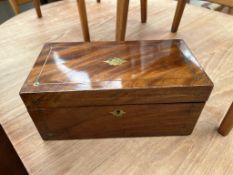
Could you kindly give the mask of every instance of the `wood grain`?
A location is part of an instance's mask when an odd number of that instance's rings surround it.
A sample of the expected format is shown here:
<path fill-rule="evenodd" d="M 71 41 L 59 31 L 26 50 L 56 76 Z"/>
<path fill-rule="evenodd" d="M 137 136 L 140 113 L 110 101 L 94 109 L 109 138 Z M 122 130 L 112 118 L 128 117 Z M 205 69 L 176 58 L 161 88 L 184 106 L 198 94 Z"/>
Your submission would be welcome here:
<path fill-rule="evenodd" d="M 26 103 L 27 106 L 31 106 L 35 100 L 39 103 L 36 104 L 37 108 L 42 105 L 57 106 L 69 106 L 123 104 L 165 103 L 188 102 L 203 102 L 207 100 L 213 85 L 211 81 L 186 45 L 183 40 L 153 40 L 149 41 L 113 42 L 71 43 L 49 43 L 45 45 L 26 81 L 20 93 Z M 106 62 L 113 58 L 119 58 L 125 62 L 117 66 L 113 66 Z"/>
<path fill-rule="evenodd" d="M 231 0 L 208 0 L 208 1 L 219 4 L 231 7 L 233 7 L 233 1 Z"/>
<path fill-rule="evenodd" d="M 185 13 L 178 32 L 174 34 L 169 33 L 177 2 L 169 0 L 154 0 L 148 1 L 148 15 L 151 19 L 143 26 L 138 20 L 140 16 L 140 1 L 136 0 L 130 1 L 128 26 L 126 40 L 141 40 L 183 38 L 215 84 L 213 91 L 203 111 L 192 135 L 183 137 L 169 137 L 118 139 L 98 139 L 63 141 L 43 141 L 26 111 L 18 93 L 43 46 L 47 42 L 79 42 L 83 41 L 81 28 L 77 12 L 76 1 L 66 0 L 42 6 L 44 17 L 39 20 L 35 17 L 34 10 L 27 11 L 7 21 L 0 26 L 0 40 L 0 64 L 0 95 L 0 119 L 9 137 L 30 174 L 41 175 L 47 174 L 52 175 L 74 174 L 78 173 L 84 175 L 90 174 L 95 175 L 105 174 L 118 175 L 138 174 L 153 175 L 157 174 L 170 175 L 233 175 L 233 132 L 224 138 L 218 134 L 217 129 L 233 100 L 233 64 L 232 60 L 233 46 L 233 21 L 232 16 L 187 4 Z M 87 0 L 87 7 L 90 11 L 89 19 L 93 41 L 104 41 L 115 40 L 115 19 L 116 1 L 102 1 L 101 6 L 94 0 Z"/>
<path fill-rule="evenodd" d="M 195 125 L 204 106 L 204 103 L 181 103 L 179 104 L 162 104 L 140 105 L 128 105 L 108 106 L 69 108 L 55 108 L 29 109 L 29 112 L 33 120 L 43 139 L 48 140 L 71 139 L 85 139 L 96 138 L 139 137 L 160 136 L 183 135 L 187 135 L 191 134 Z M 125 112 L 121 117 L 116 117 L 111 113 L 117 110 Z"/>
<path fill-rule="evenodd" d="M 69 139 L 92 138 L 121 137 L 160 136 L 169 135 L 187 135 L 191 133 L 202 110 L 213 88 L 213 84 L 195 58 L 187 47 L 183 40 L 153 40 L 149 41 L 109 42 L 75 43 L 46 43 L 20 92 L 20 95 L 41 135 L 45 139 Z M 112 116 L 111 111 L 118 111 L 123 111 L 124 117 L 117 120 Z M 109 64 L 113 58 L 123 60 L 122 64 L 116 65 Z"/>

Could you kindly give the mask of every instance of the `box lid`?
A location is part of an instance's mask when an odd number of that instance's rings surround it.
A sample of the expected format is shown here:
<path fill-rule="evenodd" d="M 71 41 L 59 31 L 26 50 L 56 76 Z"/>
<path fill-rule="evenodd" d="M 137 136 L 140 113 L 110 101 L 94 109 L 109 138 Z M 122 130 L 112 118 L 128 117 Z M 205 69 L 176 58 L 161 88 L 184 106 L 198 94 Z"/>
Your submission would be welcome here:
<path fill-rule="evenodd" d="M 56 106 L 68 105 L 68 99 L 77 98 L 72 101 L 73 105 L 93 105 L 141 103 L 159 103 L 182 102 L 198 102 L 205 101 L 208 97 L 212 89 L 213 84 L 190 51 L 182 40 L 160 40 L 156 41 L 140 41 L 118 42 L 103 42 L 81 43 L 46 43 L 26 81 L 21 90 L 20 94 L 30 101 L 29 93 L 33 95 L 38 104 L 52 103 Z"/>

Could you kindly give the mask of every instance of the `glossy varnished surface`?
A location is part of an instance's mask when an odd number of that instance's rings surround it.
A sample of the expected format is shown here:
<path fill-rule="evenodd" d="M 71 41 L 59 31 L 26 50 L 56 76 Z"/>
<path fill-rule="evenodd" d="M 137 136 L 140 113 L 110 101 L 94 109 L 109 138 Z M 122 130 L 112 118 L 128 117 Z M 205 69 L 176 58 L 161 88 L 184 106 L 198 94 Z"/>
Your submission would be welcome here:
<path fill-rule="evenodd" d="M 202 110 L 205 103 L 180 103 L 176 104 L 153 104 L 129 105 L 107 106 L 74 107 L 65 108 L 29 109 L 29 112 L 43 139 L 48 140 L 73 139 L 107 138 L 132 137 L 166 136 L 188 135 L 191 134 Z M 117 117 L 112 112 L 120 110 L 124 112 L 123 116 Z"/>
<path fill-rule="evenodd" d="M 142 25 L 140 21 L 140 0 L 131 0 L 129 14 L 126 40 L 170 39 L 175 38 L 183 38 L 188 45 L 215 85 L 212 93 L 203 111 L 192 135 L 183 137 L 161 137 L 118 139 L 98 139 L 62 141 L 43 141 L 40 136 L 18 94 L 45 42 L 79 42 L 83 41 L 75 0 L 66 0 L 42 6 L 43 18 L 37 19 L 33 10 L 21 14 L 0 26 L 0 49 L 1 61 L 0 68 L 0 104 L 0 119 L 9 137 L 30 174 L 39 175 L 47 174 L 52 175 L 72 175 L 78 173 L 84 175 L 98 175 L 102 174 L 121 175 L 137 174 L 152 175 L 158 174 L 169 175 L 233 175 L 233 169 L 233 132 L 224 138 L 217 133 L 217 129 L 232 102 L 233 94 L 233 68 L 232 64 L 233 42 L 233 20 L 232 16 L 219 13 L 187 4 L 179 31 L 175 34 L 171 34 L 170 30 L 177 2 L 170 0 L 148 0 L 148 22 Z M 98 41 L 115 40 L 115 25 L 116 1 L 101 0 L 101 4 L 97 4 L 95 0 L 86 0 L 91 36 L 92 40 Z"/>
<path fill-rule="evenodd" d="M 190 51 L 182 40 L 167 40 L 163 41 L 147 41 L 117 42 L 105 42 L 83 43 L 56 43 L 46 44 L 24 86 L 23 92 L 53 91 L 74 90 L 117 89 L 171 87 L 208 86 L 212 86 L 212 82 L 210 81 L 201 67 Z M 105 62 L 112 59 L 110 58 L 119 58 L 124 61 L 122 64 L 115 66 Z"/>
<path fill-rule="evenodd" d="M 208 98 L 213 86 L 213 84 L 190 51 L 182 40 L 157 40 L 153 41 L 108 42 L 78 43 L 49 43 L 44 46 L 32 70 L 22 88 L 20 94 L 26 106 L 34 108 L 45 107 L 67 107 L 82 106 L 105 105 L 140 104 L 191 102 L 205 102 Z M 115 58 L 123 60 L 122 64 L 115 66 L 107 63 L 113 58 Z"/>
<path fill-rule="evenodd" d="M 84 43 L 53 43 L 45 45 L 41 53 L 20 94 L 39 132 L 44 139 L 69 139 L 92 138 L 121 137 L 160 136 L 177 135 L 186 135 L 191 134 L 205 103 L 212 89 L 212 83 L 182 40 L 163 40 L 159 41 L 104 42 Z M 122 110 L 125 115 L 119 118 L 112 115 L 114 110 Z M 111 62 L 115 59 L 118 62 Z"/>

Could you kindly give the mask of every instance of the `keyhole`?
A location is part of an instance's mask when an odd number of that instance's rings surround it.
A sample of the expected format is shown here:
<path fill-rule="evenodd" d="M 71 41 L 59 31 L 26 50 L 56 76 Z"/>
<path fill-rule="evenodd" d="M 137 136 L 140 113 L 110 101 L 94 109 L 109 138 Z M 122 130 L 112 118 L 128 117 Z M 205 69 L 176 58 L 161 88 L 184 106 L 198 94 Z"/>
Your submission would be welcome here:
<path fill-rule="evenodd" d="M 122 117 L 125 113 L 123 110 L 117 109 L 112 112 L 110 113 L 112 114 L 116 117 Z"/>

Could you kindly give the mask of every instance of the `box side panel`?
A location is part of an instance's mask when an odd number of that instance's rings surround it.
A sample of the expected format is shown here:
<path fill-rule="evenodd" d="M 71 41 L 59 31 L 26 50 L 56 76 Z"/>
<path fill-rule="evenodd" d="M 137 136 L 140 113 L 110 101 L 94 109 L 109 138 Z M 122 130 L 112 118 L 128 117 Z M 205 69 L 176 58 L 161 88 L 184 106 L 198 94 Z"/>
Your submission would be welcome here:
<path fill-rule="evenodd" d="M 144 104 L 167 103 L 173 103 L 196 102 L 205 102 L 208 98 L 212 90 L 212 86 L 200 86 L 198 87 L 180 87 L 166 88 L 144 89 L 133 89 L 111 90 L 87 91 L 78 91 L 56 92 L 32 93 L 20 93 L 21 97 L 27 107 L 31 109 L 46 108 L 69 107 L 97 106 L 121 105 L 138 104 Z"/>
<path fill-rule="evenodd" d="M 181 103 L 177 104 L 162 104 L 140 105 L 129 105 L 111 106 L 89 107 L 80 107 L 43 109 L 43 108 L 35 110 L 29 109 L 29 112 L 42 137 L 47 140 L 60 139 L 76 139 L 99 138 L 122 137 L 131 137 L 154 136 L 186 135 L 191 134 L 203 107 L 205 103 Z"/>

